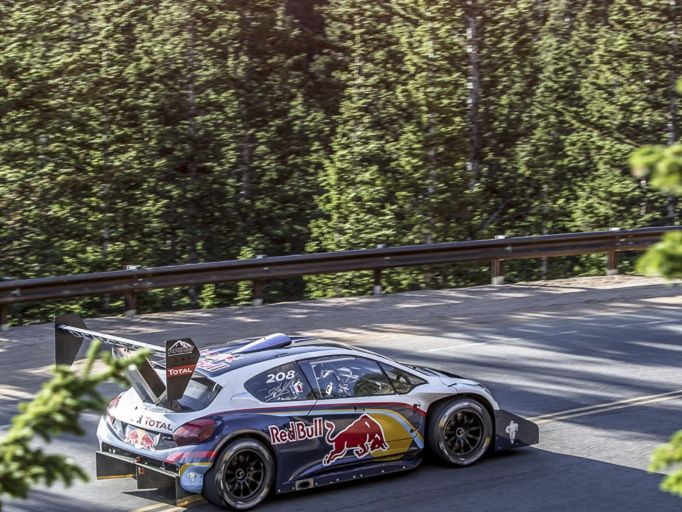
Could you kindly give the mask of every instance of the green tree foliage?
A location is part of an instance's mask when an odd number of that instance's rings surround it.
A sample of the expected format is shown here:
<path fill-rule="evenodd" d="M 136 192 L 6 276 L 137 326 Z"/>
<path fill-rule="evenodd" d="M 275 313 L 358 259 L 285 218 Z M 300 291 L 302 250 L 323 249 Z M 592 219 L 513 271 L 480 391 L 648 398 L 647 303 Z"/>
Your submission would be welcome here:
<path fill-rule="evenodd" d="M 584 109 L 572 111 L 571 122 L 575 129 L 568 144 L 567 153 L 576 165 L 590 171 L 577 187 L 577 200 L 572 205 L 572 229 L 604 229 L 610 226 L 631 227 L 650 224 L 665 216 L 666 201 L 644 182 L 636 183 L 626 179 L 628 173 L 626 156 L 636 148 L 644 144 L 669 141 L 672 118 L 677 112 L 670 112 L 671 73 L 677 76 L 682 70 L 671 40 L 675 18 L 668 3 L 655 1 L 614 0 L 607 11 L 607 22 L 597 28 L 592 55 L 589 60 L 580 92 L 584 100 Z"/>
<path fill-rule="evenodd" d="M 466 48 L 462 30 L 463 10 L 455 8 L 449 1 L 431 2 L 394 1 L 394 7 L 398 13 L 392 27 L 400 50 L 402 74 L 397 82 L 395 91 L 396 105 L 400 112 L 396 136 L 388 145 L 391 156 L 390 168 L 395 169 L 392 181 L 397 207 L 396 215 L 400 222 L 401 243 L 431 243 L 438 240 L 465 238 L 475 216 L 478 189 L 471 173 L 467 171 L 467 68 L 461 64 L 465 61 Z"/>
<path fill-rule="evenodd" d="M 356 249 L 397 243 L 395 220 L 397 207 L 393 190 L 388 143 L 395 138 L 395 129 L 399 119 L 394 93 L 395 83 L 401 70 L 395 37 L 387 31 L 377 31 L 376 27 L 392 17 L 391 3 L 386 0 L 371 3 L 342 0 L 332 0 L 323 8 L 327 20 L 326 35 L 331 44 L 328 57 L 334 69 L 332 77 L 344 85 L 339 100 L 339 110 L 335 117 L 335 132 L 330 143 L 330 152 L 324 161 L 320 181 L 324 192 L 317 200 L 323 216 L 313 222 L 308 251 Z M 353 274 L 307 280 L 312 296 L 332 295 L 354 291 L 368 291 L 371 285 L 369 277 Z"/>
<path fill-rule="evenodd" d="M 143 350 L 125 358 L 117 359 L 107 352 L 100 353 L 106 367 L 99 372 L 92 369 L 99 354 L 100 345 L 97 341 L 91 345 L 81 373 L 64 366 L 56 366 L 54 377 L 46 383 L 32 401 L 20 404 L 20 413 L 12 419 L 12 425 L 0 441 L 0 497 L 26 498 L 31 486 L 40 483 L 50 485 L 60 481 L 69 486 L 76 479 L 87 480 L 87 474 L 71 460 L 61 455 L 46 452 L 40 444 L 36 445 L 36 438 L 47 444 L 60 434 L 85 435 L 79 422 L 81 414 L 88 411 L 102 412 L 108 402 L 97 389 L 100 384 L 111 381 L 124 385 L 129 384 L 125 375 L 127 367 L 140 365 L 146 355 Z"/>
<path fill-rule="evenodd" d="M 669 181 L 664 175 L 630 180 L 624 155 L 643 145 L 671 145 L 679 139 L 680 106 L 671 86 L 680 74 L 679 1 L 637 0 L 382 0 L 370 3 L 353 0 L 107 0 L 14 0 L 0 3 L 0 265 L 0 277 L 26 277 L 238 258 L 248 254 L 275 255 L 476 238 L 676 223 L 680 216 L 671 186 L 663 196 L 655 190 Z M 250 285 L 216 284 L 207 288 L 173 289 L 140 294 L 139 309 L 210 307 L 250 301 Z M 373 287 L 370 272 L 265 284 L 265 300 L 366 293 Z M 385 272 L 386 290 L 482 283 L 488 279 L 478 266 Z M 544 264 L 509 264 L 510 276 L 525 278 L 604 270 L 587 258 L 573 258 Z M 121 311 L 120 296 L 74 301 L 69 307 L 86 312 Z M 49 316 L 51 306 L 23 305 L 12 312 L 15 319 Z"/>
<path fill-rule="evenodd" d="M 579 3 L 563 0 L 552 0 L 547 6 L 546 19 L 540 30 L 538 63 L 540 70 L 527 119 L 532 128 L 529 134 L 518 146 L 521 173 L 524 179 L 520 192 L 525 200 L 525 218 L 529 228 L 538 233 L 551 233 L 567 231 L 570 222 L 571 206 L 576 200 L 575 189 L 572 185 L 580 174 L 589 174 L 589 170 L 573 164 L 566 153 L 567 139 L 574 131 L 566 119 L 568 112 L 581 111 L 584 107 L 579 88 L 586 68 L 575 64 L 585 61 L 587 51 L 591 46 L 586 38 L 586 29 L 588 22 L 591 32 L 595 27 L 595 18 L 590 1 L 581 7 Z"/>
<path fill-rule="evenodd" d="M 650 177 L 652 184 L 664 193 L 682 195 L 682 143 L 676 142 L 667 147 L 661 146 L 645 146 L 633 153 L 630 159 L 633 174 L 639 178 Z M 661 275 L 668 278 L 682 278 L 682 232 L 667 233 L 661 242 L 651 247 L 638 262 L 638 270 L 649 275 Z M 649 469 L 653 471 L 672 469 L 662 482 L 661 487 L 665 491 L 682 496 L 682 429 L 673 435 L 669 442 L 659 447 L 654 451 Z M 682 95 L 682 78 L 677 83 L 677 92 Z"/>
<path fill-rule="evenodd" d="M 21 0 L 4 5 L 0 65 L 0 187 L 2 276 L 27 277 L 122 268 L 127 264 L 153 265 L 237 258 L 242 247 L 255 245 L 258 253 L 274 255 L 303 251 L 307 239 L 317 183 L 318 154 L 314 148 L 321 143 L 320 117 L 306 93 L 310 86 L 307 51 L 298 27 L 281 0 L 260 0 L 256 2 L 179 1 L 27 2 Z M 172 290 L 142 296 L 141 309 L 199 304 L 200 290 Z M 233 301 L 234 286 L 214 289 L 214 305 Z M 270 289 L 275 294 L 303 294 L 300 282 Z M 81 307 L 102 310 L 108 304 L 97 299 L 81 302 Z M 50 312 L 31 305 L 30 314 Z"/>
<path fill-rule="evenodd" d="M 416 2 L 398 0 L 393 2 L 394 18 L 390 30 L 395 35 L 403 72 L 398 78 L 395 89 L 396 105 L 400 113 L 395 138 L 387 145 L 391 155 L 392 186 L 395 191 L 397 233 L 401 244 L 431 243 L 444 240 L 459 240 L 474 237 L 486 210 L 483 206 L 480 165 L 473 165 L 472 158 L 479 158 L 480 149 L 473 141 L 479 139 L 479 132 L 471 129 L 470 119 L 478 120 L 478 111 L 471 100 L 474 95 L 478 98 L 469 57 L 475 34 L 467 35 L 467 8 L 463 5 L 453 5 L 452 1 Z M 427 268 L 393 273 L 387 280 L 389 290 L 420 286 L 454 285 L 464 277 L 455 269 Z"/>
<path fill-rule="evenodd" d="M 661 490 L 682 496 L 682 470 L 678 468 L 681 461 L 682 463 L 682 429 L 673 435 L 668 443 L 656 448 L 652 457 L 652 461 L 649 470 L 652 471 L 659 471 L 674 468 L 669 475 L 665 477 L 661 484 Z"/>
<path fill-rule="evenodd" d="M 633 153 L 630 159 L 633 174 L 639 178 L 650 177 L 652 185 L 665 193 L 682 195 L 682 144 L 674 143 L 667 147 L 661 146 L 646 146 Z M 662 241 L 653 247 L 639 260 L 638 270 L 650 275 L 661 275 L 671 278 L 682 278 L 682 236 L 678 233 L 668 233 Z M 652 457 L 650 471 L 657 471 L 674 468 L 670 474 L 664 479 L 660 487 L 665 491 L 682 496 L 682 469 L 678 468 L 682 460 L 682 430 L 673 435 L 668 443 L 657 448 Z M 677 84 L 677 92 L 682 94 L 682 79 Z"/>
<path fill-rule="evenodd" d="M 652 185 L 664 193 L 682 196 L 682 143 L 677 142 L 667 146 L 645 146 L 633 153 L 630 159 L 633 174 L 639 178 L 649 178 Z M 640 272 L 650 275 L 661 275 L 668 278 L 682 278 L 682 232 L 673 232 L 665 235 L 662 241 L 649 249 L 639 261 L 637 267 Z M 677 92 L 682 95 L 682 78 L 677 83 Z M 679 491 L 682 495 L 682 486 Z M 682 479 L 682 475 L 678 478 Z"/>
<path fill-rule="evenodd" d="M 551 74 L 556 61 L 548 56 L 552 51 L 550 39 L 551 27 L 547 21 L 547 2 L 494 0 L 467 2 L 478 9 L 467 11 L 467 31 L 470 56 L 473 48 L 477 48 L 479 56 L 480 98 L 479 114 L 469 120 L 469 125 L 479 124 L 480 142 L 470 141 L 470 160 L 477 158 L 480 169 L 478 178 L 484 190 L 485 212 L 480 224 L 470 231 L 473 238 L 510 233 L 540 233 L 541 227 L 537 221 L 534 225 L 529 222 L 533 217 L 533 210 L 543 203 L 542 196 L 535 191 L 542 188 L 542 178 L 536 173 L 523 172 L 521 153 L 524 143 L 540 125 L 537 114 L 542 107 L 534 109 L 540 102 L 537 96 L 543 95 L 541 73 Z M 561 153 L 554 153 L 552 161 L 560 159 Z M 472 37 L 472 25 L 476 28 L 476 37 Z M 558 102 L 560 94 L 552 94 Z"/>

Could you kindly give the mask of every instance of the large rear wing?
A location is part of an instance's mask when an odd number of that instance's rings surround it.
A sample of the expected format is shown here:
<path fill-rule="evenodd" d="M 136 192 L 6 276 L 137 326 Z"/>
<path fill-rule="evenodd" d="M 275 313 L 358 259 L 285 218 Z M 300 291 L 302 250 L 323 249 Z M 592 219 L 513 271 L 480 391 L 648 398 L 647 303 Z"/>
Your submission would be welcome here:
<path fill-rule="evenodd" d="M 110 345 L 115 356 L 120 357 L 131 351 L 146 349 L 159 358 L 165 358 L 166 381 L 160 378 L 149 359 L 145 359 L 140 368 L 128 369 L 128 375 L 136 392 L 142 397 L 148 396 L 155 404 L 163 403 L 172 408 L 174 402 L 182 397 L 194 373 L 200 354 L 194 342 L 188 338 L 167 340 L 164 347 L 89 330 L 79 315 L 74 313 L 55 317 L 55 356 L 56 364 L 71 365 L 78 354 L 84 340 L 90 342 L 98 340 L 105 344 Z"/>

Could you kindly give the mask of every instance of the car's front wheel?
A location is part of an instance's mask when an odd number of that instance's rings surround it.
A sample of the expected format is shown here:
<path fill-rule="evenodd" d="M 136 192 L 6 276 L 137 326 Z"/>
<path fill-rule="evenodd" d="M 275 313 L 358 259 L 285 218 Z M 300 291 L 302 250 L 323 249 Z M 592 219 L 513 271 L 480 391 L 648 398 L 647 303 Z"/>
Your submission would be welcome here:
<path fill-rule="evenodd" d="M 273 456 L 264 444 L 254 439 L 248 438 L 241 438 L 233 441 L 227 445 L 216 461 L 212 469 L 206 473 L 204 480 L 204 495 L 208 501 L 216 505 L 232 510 L 247 510 L 256 506 L 266 499 L 273 486 L 275 471 L 275 466 Z"/>
<path fill-rule="evenodd" d="M 447 465 L 454 466 L 466 466 L 474 463 L 484 455 L 490 445 L 493 433 L 493 423 L 489 412 L 480 402 L 471 398 L 464 398 L 438 404 L 433 411 L 429 411 L 427 440 L 430 452 Z"/>

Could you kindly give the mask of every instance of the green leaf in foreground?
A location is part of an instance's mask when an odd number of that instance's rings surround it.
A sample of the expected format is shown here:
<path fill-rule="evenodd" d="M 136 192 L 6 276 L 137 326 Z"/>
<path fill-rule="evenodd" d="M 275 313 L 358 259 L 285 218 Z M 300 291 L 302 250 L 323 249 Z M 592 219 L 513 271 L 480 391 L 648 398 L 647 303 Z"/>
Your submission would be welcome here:
<path fill-rule="evenodd" d="M 671 232 L 664 235 L 662 241 L 651 247 L 638 261 L 637 266 L 637 270 L 643 274 L 651 276 L 663 276 L 671 279 L 678 278 L 682 278 L 682 232 Z"/>
<path fill-rule="evenodd" d="M 139 351 L 126 358 L 116 359 L 109 352 L 100 351 L 100 342 L 91 344 L 82 372 L 78 372 L 66 366 L 57 366 L 54 371 L 54 377 L 44 385 L 34 399 L 19 406 L 20 413 L 13 418 L 11 426 L 4 437 L 0 438 L 0 495 L 12 498 L 26 498 L 32 485 L 39 484 L 51 485 L 59 481 L 68 486 L 76 480 L 88 480 L 85 472 L 71 460 L 63 455 L 47 453 L 33 441 L 39 438 L 47 444 L 57 436 L 63 434 L 83 435 L 84 431 L 79 420 L 82 413 L 88 411 L 101 412 L 106 408 L 107 400 L 97 389 L 100 384 L 111 381 L 124 385 L 129 384 L 125 375 L 127 367 L 140 365 L 148 351 Z M 106 367 L 98 374 L 93 371 L 94 363 L 100 355 Z"/>
<path fill-rule="evenodd" d="M 682 467 L 679 466 L 682 461 L 682 430 L 676 432 L 671 438 L 669 442 L 656 448 L 652 456 L 651 463 L 649 467 L 649 471 L 660 471 L 678 465 L 673 471 L 664 478 L 661 484 L 661 489 L 676 495 L 682 496 Z"/>

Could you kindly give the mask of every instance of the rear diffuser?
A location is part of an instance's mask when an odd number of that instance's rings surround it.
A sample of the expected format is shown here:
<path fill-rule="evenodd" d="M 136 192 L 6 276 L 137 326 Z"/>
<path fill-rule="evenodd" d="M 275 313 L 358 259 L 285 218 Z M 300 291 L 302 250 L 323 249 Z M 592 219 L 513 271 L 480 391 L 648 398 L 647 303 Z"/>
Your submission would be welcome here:
<path fill-rule="evenodd" d="M 99 450 L 96 454 L 96 471 L 98 480 L 121 478 L 134 478 L 137 482 L 137 489 L 156 489 L 162 498 L 170 500 L 176 506 L 185 506 L 203 499 L 201 495 L 186 492 L 180 485 L 180 478 L 177 473 L 160 467 L 156 467 L 131 457 L 105 452 Z"/>

